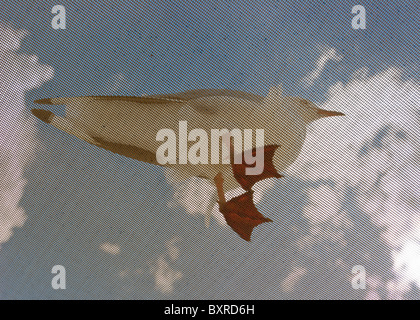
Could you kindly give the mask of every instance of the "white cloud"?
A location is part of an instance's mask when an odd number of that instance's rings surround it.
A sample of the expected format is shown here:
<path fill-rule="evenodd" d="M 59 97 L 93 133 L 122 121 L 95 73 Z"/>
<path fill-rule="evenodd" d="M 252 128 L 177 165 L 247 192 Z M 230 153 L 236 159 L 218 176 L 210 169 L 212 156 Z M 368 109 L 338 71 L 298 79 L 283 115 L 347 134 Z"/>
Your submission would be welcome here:
<path fill-rule="evenodd" d="M 310 220 L 314 224 L 329 221 L 334 217 L 339 209 L 340 205 L 340 199 L 338 199 L 334 191 L 331 187 L 325 185 L 309 190 L 309 196 L 311 203 L 305 207 L 304 216 Z M 322 206 L 322 210 L 320 210 L 319 206 Z"/>
<path fill-rule="evenodd" d="M 343 194 L 337 191 L 333 188 L 326 185 L 322 185 L 318 187 L 309 189 L 308 193 L 309 203 L 308 205 L 304 207 L 303 216 L 308 219 L 310 223 L 309 230 L 309 234 L 298 242 L 301 248 L 312 246 L 320 239 L 329 241 L 333 243 L 338 247 L 343 247 L 347 245 L 344 230 L 346 230 L 353 226 L 352 222 L 348 217 L 346 211 L 342 209 Z"/>
<path fill-rule="evenodd" d="M 300 267 L 293 267 L 292 271 L 289 274 L 282 282 L 281 285 L 283 291 L 285 292 L 289 292 L 293 291 L 298 283 L 306 273 L 306 268 Z"/>
<path fill-rule="evenodd" d="M 8 51 L 15 51 L 19 49 L 22 39 L 28 34 L 27 31 L 23 30 L 15 29 L 4 24 L 0 24 L 0 50 L 1 52 Z"/>
<path fill-rule="evenodd" d="M 318 59 L 315 65 L 315 69 L 311 72 L 305 77 L 301 80 L 304 84 L 304 85 L 308 87 L 314 84 L 314 83 L 320 76 L 327 64 L 329 60 L 340 61 L 343 57 L 337 54 L 335 49 L 330 47 L 327 47 L 322 49 L 322 53 Z"/>
<path fill-rule="evenodd" d="M 120 253 L 120 246 L 115 244 L 107 243 L 103 243 L 100 248 L 105 252 L 114 255 L 116 255 Z"/>
<path fill-rule="evenodd" d="M 419 115 L 420 85 L 412 80 L 403 80 L 401 71 L 395 68 L 390 68 L 378 74 L 369 76 L 366 68 L 355 73 L 352 80 L 345 85 L 339 82 L 330 89 L 328 100 L 320 107 L 329 110 L 337 110 L 345 113 L 346 117 L 333 117 L 319 120 L 311 125 L 303 149 L 296 162 L 288 169 L 287 173 L 314 181 L 328 181 L 333 184 L 333 188 L 325 187 L 309 193 L 312 203 L 307 206 L 305 214 L 313 224 L 337 215 L 346 220 L 347 214 L 342 208 L 343 200 L 349 187 L 353 188 L 358 206 L 369 216 L 374 224 L 384 228 L 382 236 L 395 253 L 394 258 L 395 271 L 399 274 L 399 284 L 413 282 L 420 286 L 420 279 L 418 275 L 418 250 L 413 247 L 420 239 L 420 169 L 418 136 L 420 136 Z M 401 290 L 401 286 L 395 285 L 391 288 Z M 344 224 L 341 233 L 350 226 Z M 320 206 L 314 209 L 317 202 Z"/>
<path fill-rule="evenodd" d="M 175 260 L 179 258 L 180 250 L 176 245 L 174 244 L 180 240 L 178 237 L 175 237 L 166 243 L 167 249 L 167 253 L 171 260 Z"/>
<path fill-rule="evenodd" d="M 155 282 L 155 289 L 165 294 L 171 293 L 173 291 L 175 282 L 182 278 L 182 272 L 172 269 L 164 257 L 159 257 L 157 261 L 155 266 L 150 271 L 154 274 Z"/>
<path fill-rule="evenodd" d="M 155 284 L 155 290 L 159 291 L 164 294 L 168 294 L 173 292 L 174 288 L 174 283 L 181 279 L 183 277 L 183 273 L 171 267 L 169 263 L 165 257 L 165 255 L 158 256 L 158 258 L 154 266 L 151 267 L 150 270 L 154 278 Z M 167 251 L 166 255 L 173 261 L 179 258 L 179 250 L 174 244 L 180 239 L 177 237 L 175 237 L 166 243 L 167 247 Z"/>
<path fill-rule="evenodd" d="M 168 168 L 165 172 L 165 176 L 168 182 L 175 188 L 174 199 L 168 205 L 172 207 L 181 204 L 185 208 L 188 213 L 193 215 L 198 214 L 206 214 L 207 210 L 212 210 L 211 206 L 215 204 L 212 202 L 212 198 L 215 194 L 215 187 L 209 182 L 203 179 L 195 177 L 183 180 L 183 179 L 176 176 L 176 172 Z"/>
<path fill-rule="evenodd" d="M 36 56 L 18 53 L 21 41 L 28 33 L 23 30 L 18 30 L 0 23 L 0 120 L 0 225 L 0 243 L 4 243 L 11 237 L 14 227 L 21 227 L 26 220 L 26 216 L 23 208 L 18 205 L 24 190 L 26 182 L 23 176 L 25 165 L 30 158 L 35 141 L 34 136 L 35 129 L 33 119 L 29 119 L 25 113 L 24 95 L 26 91 L 37 87 L 52 78 L 54 72 L 51 67 L 39 64 Z"/>
<path fill-rule="evenodd" d="M 395 251 L 394 258 L 394 269 L 397 273 L 405 275 L 406 280 L 413 280 L 419 284 L 420 282 L 420 244 L 418 239 L 414 239 L 406 242 L 403 246 L 400 251 Z"/>

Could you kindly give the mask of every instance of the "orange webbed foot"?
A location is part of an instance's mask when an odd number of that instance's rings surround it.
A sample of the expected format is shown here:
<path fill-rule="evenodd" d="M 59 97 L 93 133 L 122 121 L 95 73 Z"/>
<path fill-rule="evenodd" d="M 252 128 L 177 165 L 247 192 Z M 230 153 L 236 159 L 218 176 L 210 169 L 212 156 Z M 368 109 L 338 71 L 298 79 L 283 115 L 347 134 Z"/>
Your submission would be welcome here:
<path fill-rule="evenodd" d="M 227 202 L 223 203 L 219 202 L 220 210 L 224 217 L 228 225 L 242 238 L 247 241 L 250 241 L 252 230 L 257 226 L 262 223 L 267 222 L 272 222 L 272 220 L 263 216 L 256 208 L 253 202 L 253 192 L 252 190 L 233 198 Z"/>
<path fill-rule="evenodd" d="M 221 173 L 217 174 L 214 179 L 218 193 L 219 203 L 219 209 L 225 218 L 228 225 L 242 238 L 247 241 L 250 241 L 252 232 L 255 227 L 265 222 L 272 222 L 272 220 L 263 216 L 257 209 L 253 202 L 253 193 L 252 188 L 255 183 L 262 180 L 273 177 L 280 178 L 282 177 L 275 168 L 273 162 L 273 157 L 278 145 L 268 145 L 263 147 L 264 165 L 262 172 L 257 175 L 246 175 L 246 168 L 252 167 L 245 162 L 245 152 L 251 152 L 254 159 L 257 154 L 257 148 L 254 148 L 250 151 L 246 151 L 242 153 L 241 163 L 237 164 L 234 163 L 234 151 L 232 140 L 230 141 L 230 154 L 233 173 L 235 178 L 246 192 L 226 202 L 223 187 L 223 177 Z"/>

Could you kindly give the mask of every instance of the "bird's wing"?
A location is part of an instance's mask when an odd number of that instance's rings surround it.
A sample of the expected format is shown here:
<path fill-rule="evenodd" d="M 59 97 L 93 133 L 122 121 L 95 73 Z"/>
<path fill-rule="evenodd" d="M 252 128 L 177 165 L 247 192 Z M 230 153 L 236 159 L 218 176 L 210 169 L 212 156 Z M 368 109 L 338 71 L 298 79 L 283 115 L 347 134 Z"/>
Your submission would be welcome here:
<path fill-rule="evenodd" d="M 160 104 L 183 103 L 188 101 L 210 97 L 231 97 L 239 99 L 242 99 L 257 103 L 261 103 L 264 99 L 263 97 L 253 94 L 237 90 L 221 89 L 199 89 L 197 90 L 192 90 L 170 94 L 149 95 L 143 96 L 91 96 L 69 97 L 64 97 L 41 99 L 34 101 L 35 103 L 42 104 L 58 105 L 63 104 L 67 104 L 75 101 L 86 102 L 102 100 L 103 101 L 121 101 L 145 104 Z"/>
<path fill-rule="evenodd" d="M 231 106 L 236 104 L 244 108 L 247 104 L 251 106 L 262 103 L 264 98 L 260 96 L 242 91 L 225 89 L 199 89 L 197 90 L 192 90 L 171 94 L 167 94 L 151 96 L 149 97 L 158 98 L 180 100 L 185 101 L 200 114 L 205 115 L 216 115 L 226 111 L 226 107 Z"/>
<path fill-rule="evenodd" d="M 107 118 L 112 114 L 118 113 L 126 107 L 135 108 L 140 108 L 146 106 L 156 108 L 180 108 L 186 101 L 180 98 L 176 99 L 172 98 L 142 96 L 138 97 L 134 96 L 82 96 L 78 97 L 62 97 L 42 99 L 33 101 L 38 104 L 59 105 L 66 105 L 66 117 L 82 120 L 87 118 L 89 122 L 101 121 L 105 118 Z"/>
<path fill-rule="evenodd" d="M 96 136 L 92 136 L 93 142 L 86 141 L 92 144 L 112 152 L 127 157 L 140 161 L 152 164 L 161 166 L 156 158 L 156 154 L 146 149 L 141 148 L 133 145 L 119 143 L 106 140 Z"/>
<path fill-rule="evenodd" d="M 83 96 L 79 97 L 64 97 L 52 98 L 40 99 L 33 102 L 40 104 L 58 105 L 65 104 L 71 104 L 77 102 L 84 104 L 91 103 L 97 101 L 112 101 L 129 102 L 143 104 L 162 104 L 181 103 L 185 103 L 185 99 L 177 98 L 171 98 L 147 96 L 139 96 L 141 97 L 133 96 Z"/>
<path fill-rule="evenodd" d="M 219 113 L 219 109 L 227 106 L 222 102 L 226 97 L 239 100 L 239 99 L 247 101 L 251 103 L 260 103 L 264 98 L 246 92 L 223 89 L 200 89 L 170 94 L 143 96 L 138 97 L 134 96 L 92 96 L 70 97 L 62 97 L 42 99 L 33 101 L 38 104 L 59 105 L 66 105 L 66 118 L 55 116 L 55 121 L 51 124 L 64 131 L 76 136 L 81 139 L 95 145 L 110 151 L 138 160 L 150 163 L 157 164 L 155 154 L 146 148 L 142 149 L 137 146 L 130 144 L 123 144 L 117 139 L 112 141 L 107 138 L 87 131 L 81 124 L 99 127 L 104 118 L 110 117 L 110 110 L 117 110 L 121 107 L 129 105 L 135 108 L 145 105 L 153 106 L 153 108 L 179 108 L 187 103 L 200 113 L 209 114 Z"/>
<path fill-rule="evenodd" d="M 190 104 L 194 109 L 200 113 L 207 114 L 216 114 L 225 107 L 227 102 L 240 101 L 244 101 L 253 104 L 262 103 L 264 99 L 263 97 L 253 94 L 237 90 L 221 89 L 199 89 L 170 94 L 149 95 L 143 96 L 91 96 L 69 97 L 62 97 L 42 99 L 34 101 L 35 103 L 53 105 L 67 105 L 66 112 L 74 117 L 75 114 L 78 114 L 89 105 L 102 106 L 106 106 L 108 102 L 117 103 L 126 103 L 142 105 L 143 104 L 154 105 L 157 107 L 179 107 L 186 103 Z"/>
<path fill-rule="evenodd" d="M 263 97 L 253 94 L 237 90 L 221 89 L 198 89 L 196 90 L 192 90 L 176 93 L 171 94 L 153 95 L 148 97 L 159 98 L 181 100 L 192 100 L 204 98 L 209 97 L 230 97 L 247 100 L 257 103 L 261 103 L 264 99 Z"/>

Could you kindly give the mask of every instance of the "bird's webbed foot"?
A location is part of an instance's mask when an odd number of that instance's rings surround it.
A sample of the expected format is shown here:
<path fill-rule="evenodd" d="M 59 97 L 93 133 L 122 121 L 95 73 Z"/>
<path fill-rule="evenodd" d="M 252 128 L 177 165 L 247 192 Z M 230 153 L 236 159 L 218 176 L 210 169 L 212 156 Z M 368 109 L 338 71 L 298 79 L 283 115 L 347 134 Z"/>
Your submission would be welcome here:
<path fill-rule="evenodd" d="M 219 209 L 225 218 L 228 225 L 242 238 L 247 241 L 250 241 L 251 235 L 253 228 L 262 223 L 273 221 L 270 219 L 265 217 L 258 211 L 253 202 L 253 191 L 250 190 L 226 202 L 223 189 L 223 177 L 220 172 L 214 179 L 218 194 Z"/>

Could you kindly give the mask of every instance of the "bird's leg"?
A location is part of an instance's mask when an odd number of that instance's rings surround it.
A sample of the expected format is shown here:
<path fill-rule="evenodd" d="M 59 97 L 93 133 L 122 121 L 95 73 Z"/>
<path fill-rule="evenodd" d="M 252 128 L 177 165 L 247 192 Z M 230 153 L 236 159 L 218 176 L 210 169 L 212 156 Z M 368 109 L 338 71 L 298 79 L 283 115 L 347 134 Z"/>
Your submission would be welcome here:
<path fill-rule="evenodd" d="M 208 229 L 210 225 L 210 219 L 212 215 L 213 205 L 214 207 L 214 202 L 218 202 L 216 198 L 217 196 L 214 194 L 216 193 L 212 193 L 211 199 L 209 205 L 207 207 L 205 217 L 205 225 Z"/>
<path fill-rule="evenodd" d="M 220 171 L 214 178 L 217 190 L 219 201 L 219 210 L 224 217 L 227 224 L 242 238 L 247 241 L 251 241 L 251 235 L 253 228 L 262 223 L 273 221 L 270 219 L 265 217 L 259 213 L 253 202 L 253 191 L 249 190 L 243 194 L 226 201 L 223 188 L 223 177 Z"/>
<path fill-rule="evenodd" d="M 214 177 L 214 181 L 217 189 L 218 197 L 219 201 L 218 201 L 220 206 L 224 205 L 226 202 L 226 200 L 223 188 L 223 180 L 224 182 L 223 176 L 221 172 L 220 172 Z"/>
<path fill-rule="evenodd" d="M 218 196 L 219 210 L 225 218 L 227 224 L 242 238 L 247 241 L 251 241 L 251 234 L 254 228 L 262 223 L 273 221 L 263 216 L 258 210 L 253 202 L 253 192 L 252 188 L 255 183 L 266 178 L 281 177 L 277 172 L 272 161 L 274 154 L 279 145 L 270 145 L 264 146 L 264 169 L 262 173 L 258 175 L 247 175 L 246 170 L 249 166 L 244 160 L 244 152 L 241 153 L 242 162 L 235 164 L 234 161 L 235 156 L 234 151 L 234 144 L 230 136 L 230 142 L 224 141 L 230 149 L 231 164 L 234 177 L 241 186 L 246 192 L 227 201 L 224 194 L 223 185 L 223 177 L 221 171 L 213 178 L 217 189 Z M 257 151 L 256 147 L 250 151 L 255 158 Z"/>

